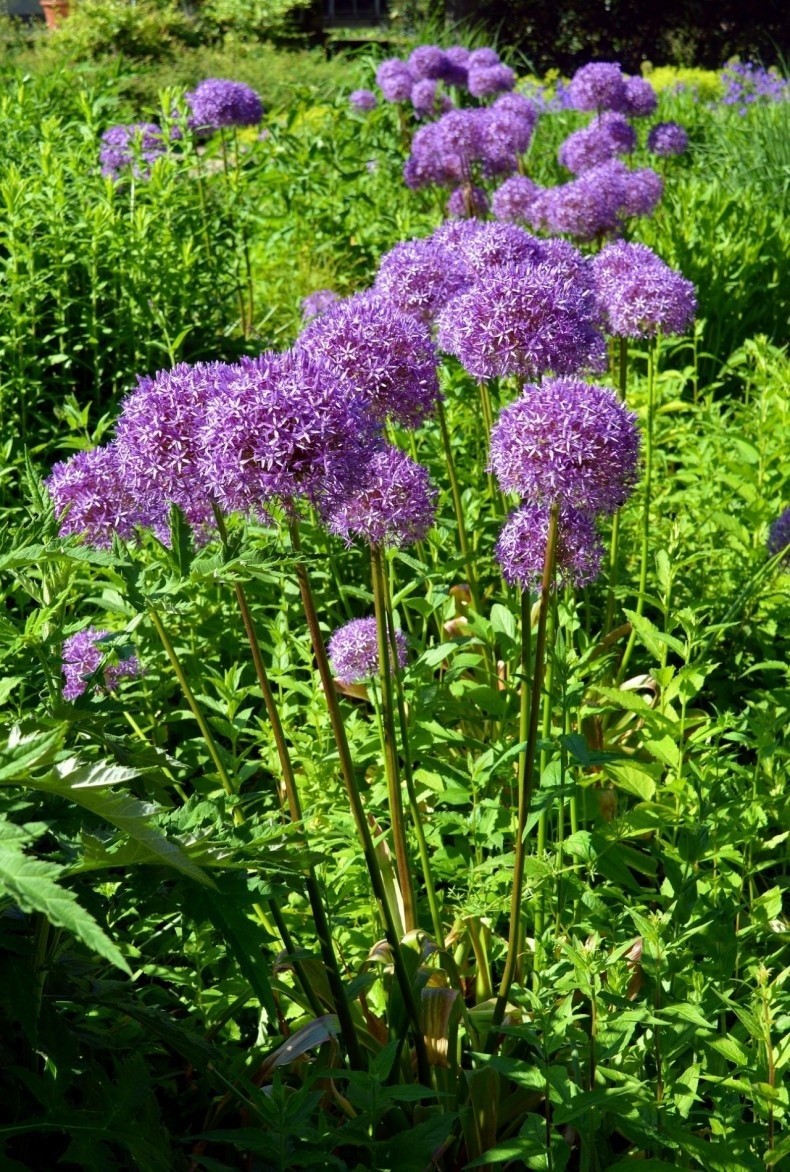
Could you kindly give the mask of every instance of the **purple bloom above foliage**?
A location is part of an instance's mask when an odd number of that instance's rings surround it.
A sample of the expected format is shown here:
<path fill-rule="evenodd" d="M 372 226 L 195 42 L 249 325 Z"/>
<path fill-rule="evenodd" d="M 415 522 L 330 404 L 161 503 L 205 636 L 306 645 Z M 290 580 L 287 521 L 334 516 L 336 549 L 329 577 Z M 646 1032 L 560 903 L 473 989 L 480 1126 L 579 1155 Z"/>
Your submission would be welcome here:
<path fill-rule="evenodd" d="M 646 215 L 653 211 L 662 194 L 663 182 L 657 174 L 648 168 L 632 171 L 616 158 L 584 172 L 579 178 L 569 183 L 541 190 L 529 209 L 529 221 L 534 228 L 575 236 L 583 240 L 589 240 L 619 231 L 625 217 L 637 215 Z"/>
<path fill-rule="evenodd" d="M 511 69 L 503 64 L 499 63 L 491 66 L 470 66 L 468 73 L 468 90 L 473 96 L 479 98 L 504 93 L 513 89 L 515 84 L 515 75 Z"/>
<path fill-rule="evenodd" d="M 101 139 L 100 158 L 102 176 L 119 179 L 125 172 L 130 171 L 138 178 L 147 178 L 150 174 L 151 166 L 156 159 L 165 153 L 166 147 L 161 128 L 153 123 L 140 122 L 127 125 L 117 125 L 104 132 Z"/>
<path fill-rule="evenodd" d="M 560 147 L 558 157 L 560 163 L 575 174 L 579 174 L 603 163 L 619 155 L 630 154 L 636 145 L 636 132 L 623 115 L 615 112 L 607 112 L 592 120 L 589 125 L 569 135 Z"/>
<path fill-rule="evenodd" d="M 397 448 L 389 446 L 375 453 L 362 471 L 360 484 L 352 492 L 328 504 L 323 513 L 328 528 L 349 542 L 355 537 L 360 537 L 373 545 L 405 547 L 423 539 L 434 523 L 436 494 L 427 470 Z"/>
<path fill-rule="evenodd" d="M 301 310 L 305 321 L 309 321 L 322 315 L 341 300 L 340 295 L 331 289 L 322 289 L 309 294 L 301 300 Z"/>
<path fill-rule="evenodd" d="M 468 80 L 468 68 L 469 50 L 462 46 L 453 46 L 444 53 L 445 59 L 442 80 L 448 85 L 460 88 L 466 88 Z"/>
<path fill-rule="evenodd" d="M 494 192 L 491 201 L 491 209 L 495 217 L 501 221 L 512 222 L 526 220 L 527 210 L 537 195 L 539 190 L 538 186 L 526 176 L 515 175 L 505 180 Z"/>
<path fill-rule="evenodd" d="M 688 133 L 682 125 L 674 122 L 658 123 L 650 130 L 647 141 L 647 150 L 658 156 L 670 156 L 684 154 L 688 148 L 689 142 Z"/>
<path fill-rule="evenodd" d="M 62 667 L 65 683 L 63 690 L 63 698 L 69 701 L 75 700 L 86 691 L 89 678 L 97 672 L 105 653 L 101 645 L 103 640 L 112 638 L 109 632 L 91 626 L 64 640 L 62 656 Z M 132 655 L 115 663 L 107 663 L 102 674 L 102 683 L 95 685 L 108 692 L 115 691 L 122 677 L 137 677 L 140 673 L 140 665 L 137 657 Z"/>
<path fill-rule="evenodd" d="M 427 324 L 431 324 L 442 307 L 469 283 L 471 276 L 462 260 L 457 259 L 450 250 L 431 239 L 418 239 L 399 243 L 382 257 L 373 290 L 403 311 L 417 316 Z"/>
<path fill-rule="evenodd" d="M 470 51 L 466 63 L 468 70 L 494 67 L 500 63 L 500 59 L 498 53 L 494 50 L 488 47 L 484 47 Z"/>
<path fill-rule="evenodd" d="M 415 82 L 411 92 L 411 99 L 416 115 L 424 117 L 429 116 L 435 112 L 437 101 L 437 83 L 429 78 Z"/>
<path fill-rule="evenodd" d="M 426 326 L 416 318 L 399 310 L 386 298 L 370 293 L 364 293 L 345 300 L 308 326 L 297 341 L 296 348 L 322 364 L 339 387 L 366 399 L 373 416 L 382 423 L 389 418 L 406 427 L 417 427 L 432 414 L 439 399 L 437 355 Z"/>
<path fill-rule="evenodd" d="M 628 499 L 636 482 L 640 439 L 635 415 L 622 404 L 611 389 L 567 378 L 545 380 L 538 386 L 528 386 L 521 397 L 502 411 L 491 433 L 491 466 L 503 491 L 514 492 L 546 504 L 556 502 L 592 512 L 613 512 Z"/>
<path fill-rule="evenodd" d="M 469 233 L 455 241 L 455 247 L 464 263 L 483 279 L 492 274 L 492 270 L 505 265 L 517 266 L 538 264 L 544 257 L 544 243 L 523 229 L 514 225 L 491 222 L 481 225 L 478 231 Z M 434 239 L 443 240 L 446 233 L 446 229 L 440 228 L 434 235 Z"/>
<path fill-rule="evenodd" d="M 56 463 L 45 483 L 60 522 L 59 531 L 62 536 L 79 535 L 96 548 L 111 548 L 115 533 L 123 540 L 133 536 L 137 526 L 164 523 L 165 515 L 158 502 L 142 504 L 131 492 L 123 480 L 115 444 L 86 451 L 80 451 L 64 462 Z"/>
<path fill-rule="evenodd" d="M 376 619 L 372 618 L 352 620 L 336 630 L 328 642 L 328 652 L 333 670 L 339 683 L 346 686 L 363 683 L 379 674 L 380 667 Z M 401 670 L 407 665 L 407 642 L 403 632 L 397 628 L 395 635 L 398 663 Z"/>
<path fill-rule="evenodd" d="M 639 76 L 633 76 L 625 78 L 625 96 L 620 111 L 630 117 L 644 117 L 655 113 L 658 101 L 656 92 L 649 81 Z"/>
<path fill-rule="evenodd" d="M 263 116 L 263 104 L 258 94 L 250 87 L 242 83 L 221 79 L 207 79 L 199 84 L 197 88 L 186 95 L 186 100 L 191 110 L 190 125 L 197 130 L 217 130 L 222 128 L 255 126 L 259 124 Z"/>
<path fill-rule="evenodd" d="M 606 318 L 609 332 L 621 337 L 640 338 L 655 336 L 660 331 L 666 334 L 681 334 L 688 329 L 696 310 L 696 298 L 693 284 L 667 265 L 646 245 L 618 241 L 606 246 L 592 261 L 599 301 Z"/>
<path fill-rule="evenodd" d="M 633 170 L 624 169 L 625 192 L 622 209 L 623 214 L 627 217 L 647 216 L 652 214 L 662 197 L 664 184 L 662 177 L 650 168 L 644 168 Z"/>
<path fill-rule="evenodd" d="M 786 508 L 773 523 L 770 529 L 767 546 L 770 554 L 775 555 L 790 546 L 790 508 Z M 787 556 L 783 561 L 790 559 L 790 549 Z"/>
<path fill-rule="evenodd" d="M 351 92 L 349 96 L 349 103 L 356 109 L 363 112 L 369 112 L 376 108 L 378 104 L 378 100 L 375 94 L 371 91 L 367 89 L 358 89 Z"/>
<path fill-rule="evenodd" d="M 385 60 L 378 68 L 376 75 L 376 82 L 386 100 L 392 102 L 402 102 L 410 99 L 412 87 L 416 79 L 405 62 L 397 58 Z"/>
<path fill-rule="evenodd" d="M 446 58 L 444 52 L 436 46 L 428 45 L 420 45 L 412 52 L 407 63 L 409 69 L 415 79 L 430 79 L 435 80 L 443 78 L 446 70 Z"/>
<path fill-rule="evenodd" d="M 474 218 L 482 218 L 487 214 L 489 203 L 486 191 L 478 186 L 466 185 L 464 187 L 458 188 L 451 193 L 446 206 L 448 216 L 455 219 Z"/>
<path fill-rule="evenodd" d="M 775 72 L 749 62 L 740 63 L 736 62 L 727 65 L 721 73 L 721 77 L 725 85 L 725 92 L 722 102 L 727 105 L 740 105 L 740 113 L 744 113 L 749 105 L 758 102 L 775 102 L 787 100 L 790 95 L 790 83 Z"/>
<path fill-rule="evenodd" d="M 618 64 L 593 62 L 586 65 L 577 70 L 570 83 L 569 96 L 572 107 L 578 110 L 585 111 L 622 110 L 626 97 L 625 79 Z"/>
<path fill-rule="evenodd" d="M 494 552 L 507 581 L 524 589 L 534 588 L 541 583 L 549 531 L 550 508 L 544 504 L 527 503 L 512 513 L 502 529 Z M 582 587 L 594 581 L 599 576 L 603 550 L 592 515 L 564 505 L 560 510 L 555 565 L 555 584 Z"/>

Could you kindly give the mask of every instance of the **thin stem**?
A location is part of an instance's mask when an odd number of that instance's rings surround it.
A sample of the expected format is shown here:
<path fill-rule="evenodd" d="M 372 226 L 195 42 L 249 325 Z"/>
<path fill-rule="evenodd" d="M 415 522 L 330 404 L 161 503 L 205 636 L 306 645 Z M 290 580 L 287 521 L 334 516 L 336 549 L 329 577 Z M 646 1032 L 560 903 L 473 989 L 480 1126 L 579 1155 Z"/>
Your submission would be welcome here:
<path fill-rule="evenodd" d="M 464 520 L 464 516 L 460 490 L 443 405 L 440 400 L 437 412 L 446 461 L 458 531 L 458 541 L 468 580 L 472 600 L 476 613 L 481 614 L 480 600 L 475 571 L 470 552 Z"/>
<path fill-rule="evenodd" d="M 254 288 L 248 235 L 243 220 L 240 231 L 241 235 L 247 285 L 248 300 L 247 313 L 247 327 L 244 331 L 246 337 L 251 333 L 254 317 Z M 239 158 L 238 131 L 234 125 L 233 131 L 234 153 L 234 161 L 237 184 L 240 180 L 241 172 Z"/>

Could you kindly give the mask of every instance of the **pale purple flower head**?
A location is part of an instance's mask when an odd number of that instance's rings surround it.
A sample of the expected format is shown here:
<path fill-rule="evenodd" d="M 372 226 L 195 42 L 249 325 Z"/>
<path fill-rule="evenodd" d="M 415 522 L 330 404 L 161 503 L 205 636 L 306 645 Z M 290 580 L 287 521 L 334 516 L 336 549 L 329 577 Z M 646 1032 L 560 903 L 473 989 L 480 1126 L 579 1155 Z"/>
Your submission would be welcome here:
<path fill-rule="evenodd" d="M 574 181 L 540 191 L 529 209 L 529 221 L 534 228 L 575 236 L 583 240 L 589 240 L 619 231 L 624 218 L 635 215 L 645 215 L 651 212 L 660 198 L 663 188 L 661 177 L 650 169 L 630 170 L 619 160 L 613 159 L 584 172 Z"/>
<path fill-rule="evenodd" d="M 651 129 L 647 141 L 647 150 L 654 154 L 663 157 L 683 154 L 688 149 L 689 141 L 688 133 L 683 126 L 675 122 L 656 123 Z"/>
<path fill-rule="evenodd" d="M 422 540 L 434 523 L 437 494 L 426 469 L 395 447 L 387 446 L 373 454 L 361 472 L 361 481 L 351 492 L 328 503 L 322 511 L 327 528 L 342 537 L 349 543 L 357 536 L 372 545 L 404 547 Z"/>
<path fill-rule="evenodd" d="M 401 242 L 382 257 L 373 290 L 404 312 L 412 314 L 430 325 L 442 307 L 471 281 L 471 275 L 462 259 L 455 256 L 451 250 L 429 238 Z"/>
<path fill-rule="evenodd" d="M 376 81 L 385 99 L 390 102 L 402 102 L 410 99 L 415 78 L 408 66 L 399 57 L 385 60 L 379 67 L 376 74 Z"/>
<path fill-rule="evenodd" d="M 528 209 L 540 190 L 537 185 L 526 176 L 514 175 L 503 182 L 493 193 L 491 204 L 492 213 L 499 221 L 513 222 L 525 220 Z"/>
<path fill-rule="evenodd" d="M 484 189 L 474 185 L 465 185 L 464 187 L 458 188 L 451 193 L 446 206 L 448 216 L 455 219 L 474 218 L 482 218 L 487 214 L 489 205 L 488 196 Z"/>
<path fill-rule="evenodd" d="M 482 158 L 484 153 L 481 115 L 485 115 L 485 111 L 470 109 L 452 109 L 437 121 L 429 124 L 417 131 L 412 142 L 411 154 L 404 168 L 404 177 L 408 186 L 416 188 L 430 184 L 454 187 L 472 181 L 474 164 Z"/>
<path fill-rule="evenodd" d="M 619 400 L 610 388 L 588 384 L 572 378 L 546 379 L 538 386 L 528 386 L 522 396 L 502 411 L 491 433 L 490 464 L 504 492 L 515 492 L 546 504 L 557 502 L 590 512 L 613 512 L 628 499 L 636 482 L 639 462 L 639 433 L 636 418 Z"/>
<path fill-rule="evenodd" d="M 500 63 L 500 59 L 498 53 L 490 47 L 483 47 L 470 52 L 467 58 L 466 63 L 468 70 L 494 67 Z"/>
<path fill-rule="evenodd" d="M 380 442 L 380 428 L 370 413 L 368 401 L 351 387 L 339 385 L 336 376 L 306 353 L 293 350 L 282 353 L 267 352 L 254 359 L 243 359 L 234 369 L 223 395 L 215 397 L 208 405 L 200 435 L 202 443 L 202 475 L 214 498 L 225 511 L 264 513 L 266 503 L 276 497 L 288 503 L 294 498 L 305 497 L 316 503 L 346 492 L 356 482 L 372 451 Z"/>
<path fill-rule="evenodd" d="M 651 115 L 655 112 L 658 100 L 656 92 L 648 80 L 639 76 L 632 76 L 625 79 L 625 92 L 623 102 L 619 108 L 621 112 L 630 117 L 643 117 Z"/>
<path fill-rule="evenodd" d="M 80 451 L 64 462 L 56 462 L 45 484 L 60 522 L 59 531 L 62 536 L 79 535 L 96 548 L 111 548 L 115 533 L 123 540 L 133 536 L 137 526 L 164 524 L 165 517 L 159 499 L 142 501 L 130 491 L 122 476 L 116 446 L 112 444 L 87 451 Z"/>
<path fill-rule="evenodd" d="M 693 319 L 697 303 L 693 284 L 667 265 L 648 246 L 618 241 L 605 246 L 592 260 L 598 299 L 605 316 L 608 330 L 613 335 L 631 338 L 655 337 L 659 330 L 668 335 L 685 333 Z"/>
<path fill-rule="evenodd" d="M 408 67 L 415 79 L 428 79 L 435 80 L 444 78 L 446 60 L 444 52 L 436 46 L 430 45 L 420 45 L 412 52 L 408 60 Z"/>
<path fill-rule="evenodd" d="M 526 503 L 512 513 L 501 530 L 495 551 L 505 579 L 524 590 L 539 586 L 542 578 L 549 531 L 550 507 L 544 504 Z M 554 585 L 586 586 L 599 576 L 603 550 L 593 517 L 590 513 L 563 504 L 559 512 Z"/>
<path fill-rule="evenodd" d="M 512 90 L 515 84 L 515 75 L 509 67 L 501 63 L 489 66 L 470 65 L 468 72 L 468 79 L 467 83 L 469 91 L 474 97 L 480 98 L 502 93 Z"/>
<path fill-rule="evenodd" d="M 378 104 L 378 100 L 375 94 L 370 90 L 362 88 L 352 91 L 349 96 L 349 102 L 352 107 L 362 112 L 369 112 L 376 108 Z"/>
<path fill-rule="evenodd" d="M 207 79 L 199 84 L 197 88 L 186 95 L 186 100 L 191 110 L 190 125 L 197 130 L 215 130 L 231 127 L 244 127 L 258 125 L 263 117 L 263 106 L 260 96 L 246 84 L 223 79 Z"/>
<path fill-rule="evenodd" d="M 415 317 L 396 308 L 387 298 L 371 293 L 364 293 L 345 300 L 308 326 L 297 341 L 295 348 L 323 365 L 339 388 L 360 396 L 367 401 L 370 412 L 382 424 L 387 417 L 406 427 L 417 427 L 432 414 L 440 397 L 437 367 L 437 355 L 427 327 Z"/>
<path fill-rule="evenodd" d="M 301 300 L 301 309 L 303 318 L 308 321 L 321 316 L 341 300 L 340 295 L 331 289 L 323 289 L 312 292 Z"/>
<path fill-rule="evenodd" d="M 147 178 L 150 174 L 151 166 L 156 159 L 165 153 L 166 145 L 161 128 L 153 123 L 140 122 L 127 125 L 117 125 L 106 130 L 102 135 L 100 151 L 101 174 L 116 180 L 129 170 L 138 178 Z"/>
<path fill-rule="evenodd" d="M 529 147 L 539 116 L 539 110 L 532 100 L 520 93 L 505 93 L 496 100 L 488 110 L 487 126 L 489 139 L 501 138 L 503 145 L 517 155 L 523 154 Z"/>
<path fill-rule="evenodd" d="M 422 117 L 431 115 L 435 112 L 437 99 L 437 82 L 428 78 L 417 81 L 413 86 L 411 93 L 412 104 L 416 115 Z"/>
<path fill-rule="evenodd" d="M 767 545 L 768 550 L 771 555 L 775 555 L 790 546 L 790 508 L 786 508 L 771 525 Z M 790 559 L 790 549 L 786 557 L 781 561 L 786 562 Z"/>
<path fill-rule="evenodd" d="M 444 53 L 445 61 L 442 80 L 448 85 L 460 88 L 466 88 L 468 80 L 468 68 L 469 50 L 462 46 L 453 46 Z"/>
<path fill-rule="evenodd" d="M 328 652 L 332 668 L 339 683 L 346 686 L 363 683 L 378 675 L 380 670 L 376 618 L 352 620 L 336 630 L 330 638 L 328 645 Z M 408 649 L 405 634 L 399 629 L 395 630 L 398 665 L 402 671 L 406 666 Z M 388 645 L 388 656 L 392 652 Z"/>
<path fill-rule="evenodd" d="M 63 698 L 69 701 L 75 700 L 86 691 L 90 677 L 97 672 L 105 653 L 101 642 L 112 637 L 109 632 L 93 627 L 89 627 L 71 636 L 64 641 L 62 653 L 62 667 L 65 683 L 63 690 Z M 137 657 L 133 655 L 113 663 L 107 663 L 102 674 L 102 681 L 96 683 L 96 689 L 108 692 L 116 691 L 120 678 L 138 676 L 141 671 Z"/>
<path fill-rule="evenodd" d="M 577 110 L 590 111 L 617 110 L 621 109 L 625 100 L 625 80 L 618 63 L 595 62 L 587 64 L 576 71 L 569 87 L 570 104 Z"/>
<path fill-rule="evenodd" d="M 544 255 L 544 243 L 517 225 L 489 222 L 479 226 L 478 230 L 461 235 L 454 241 L 447 240 L 445 247 L 452 247 L 462 261 L 480 278 L 486 278 L 495 269 L 505 265 L 514 266 L 539 264 Z M 434 233 L 434 239 L 444 244 L 448 229 L 441 228 Z"/>
<path fill-rule="evenodd" d="M 552 265 L 539 263 L 535 265 L 502 265 L 479 277 L 477 283 L 451 301 L 439 316 L 438 346 L 456 357 L 470 374 L 479 379 L 512 375 L 528 378 L 538 377 L 549 371 L 559 374 L 571 374 L 583 369 L 602 370 L 605 362 L 605 343 L 594 319 L 594 312 L 588 288 Z"/>
<path fill-rule="evenodd" d="M 643 168 L 629 171 L 626 167 L 625 184 L 625 194 L 623 204 L 623 215 L 628 216 L 646 216 L 651 215 L 662 198 L 664 183 L 663 178 L 656 172 L 650 168 Z"/>
<path fill-rule="evenodd" d="M 619 155 L 630 154 L 636 145 L 636 132 L 622 114 L 608 111 L 592 120 L 589 125 L 569 135 L 560 147 L 558 154 L 559 162 L 573 173 L 580 174 Z"/>

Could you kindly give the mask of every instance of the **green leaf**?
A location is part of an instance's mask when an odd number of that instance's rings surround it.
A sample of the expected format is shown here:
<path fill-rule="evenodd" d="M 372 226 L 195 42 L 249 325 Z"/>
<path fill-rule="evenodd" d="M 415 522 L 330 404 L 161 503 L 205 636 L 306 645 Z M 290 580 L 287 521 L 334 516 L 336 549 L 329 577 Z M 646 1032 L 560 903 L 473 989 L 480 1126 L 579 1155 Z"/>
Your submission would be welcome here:
<path fill-rule="evenodd" d="M 651 801 L 655 794 L 656 785 L 649 766 L 630 761 L 610 762 L 603 765 L 603 773 L 619 788 L 638 797 L 643 801 Z"/>
<path fill-rule="evenodd" d="M 659 631 L 652 622 L 643 615 L 639 615 L 634 611 L 625 609 L 625 615 L 631 623 L 637 635 L 644 646 L 657 660 L 661 660 L 661 649 L 664 644 L 681 655 L 685 655 L 685 649 L 683 644 L 679 639 Z"/>
<path fill-rule="evenodd" d="M 490 618 L 491 625 L 494 631 L 505 636 L 512 642 L 516 642 L 516 624 L 514 615 L 509 609 L 500 603 L 494 603 L 491 609 Z"/>

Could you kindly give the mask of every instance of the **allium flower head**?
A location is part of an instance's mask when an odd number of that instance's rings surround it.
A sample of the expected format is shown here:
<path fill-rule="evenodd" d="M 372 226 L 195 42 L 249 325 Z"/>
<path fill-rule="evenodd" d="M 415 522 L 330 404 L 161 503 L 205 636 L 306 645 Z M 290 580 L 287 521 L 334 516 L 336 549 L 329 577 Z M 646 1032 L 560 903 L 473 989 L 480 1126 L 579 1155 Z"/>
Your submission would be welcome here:
<path fill-rule="evenodd" d="M 429 116 L 435 112 L 437 100 L 437 83 L 430 79 L 423 79 L 418 81 L 413 85 L 411 93 L 412 104 L 416 115 L 421 116 Z"/>
<path fill-rule="evenodd" d="M 500 59 L 498 53 L 490 47 L 483 47 L 470 52 L 466 61 L 467 69 L 477 69 L 494 67 L 500 63 Z"/>
<path fill-rule="evenodd" d="M 101 174 L 117 180 L 126 172 L 130 171 L 138 178 L 147 178 L 150 174 L 151 166 L 156 159 L 165 153 L 166 145 L 161 128 L 153 123 L 140 122 L 127 125 L 115 125 L 102 134 L 100 152 Z"/>
<path fill-rule="evenodd" d="M 426 326 L 414 316 L 402 312 L 384 297 L 369 292 L 345 300 L 308 326 L 297 341 L 296 349 L 322 364 L 341 390 L 364 397 L 373 416 L 382 423 L 388 417 L 406 427 L 417 427 L 432 414 L 439 399 L 437 355 Z"/>
<path fill-rule="evenodd" d="M 506 147 L 517 155 L 523 154 L 529 147 L 539 116 L 538 108 L 530 99 L 520 93 L 503 93 L 487 110 L 487 134 L 490 139 L 501 138 Z"/>
<path fill-rule="evenodd" d="M 348 386 L 339 386 L 336 376 L 306 353 L 291 351 L 280 354 L 267 352 L 255 359 L 243 359 L 234 369 L 223 396 L 214 398 L 208 405 L 200 437 L 202 442 L 202 476 L 215 498 L 224 510 L 261 513 L 272 497 L 287 501 L 302 496 L 316 502 L 341 494 L 355 484 L 372 448 L 380 443 L 380 431 L 363 396 Z"/>
<path fill-rule="evenodd" d="M 420 45 L 412 52 L 408 60 L 408 67 L 415 79 L 430 79 L 434 80 L 441 79 L 444 75 L 446 64 L 446 60 L 444 52 L 436 46 L 428 45 Z"/>
<path fill-rule="evenodd" d="M 448 216 L 455 219 L 474 218 L 482 218 L 487 214 L 489 203 L 487 194 L 484 189 L 473 185 L 466 185 L 453 191 L 448 199 L 446 207 Z"/>
<path fill-rule="evenodd" d="M 469 91 L 474 97 L 480 98 L 513 90 L 515 83 L 515 75 L 509 67 L 501 63 L 490 66 L 469 65 L 467 83 Z"/>
<path fill-rule="evenodd" d="M 416 79 L 405 62 L 396 57 L 385 61 L 379 66 L 376 75 L 376 82 L 386 100 L 392 102 L 402 102 L 410 99 L 412 87 Z"/>
<path fill-rule="evenodd" d="M 659 123 L 652 127 L 648 135 L 647 148 L 653 154 L 663 157 L 682 154 L 688 149 L 689 141 L 688 133 L 683 126 L 674 122 Z"/>
<path fill-rule="evenodd" d="M 696 298 L 693 284 L 667 265 L 647 245 L 618 241 L 606 246 L 591 260 L 598 298 L 606 319 L 608 331 L 614 335 L 631 338 L 655 337 L 659 330 L 668 335 L 685 333 L 693 319 L 696 309 Z"/>
<path fill-rule="evenodd" d="M 352 620 L 336 630 L 329 640 L 328 651 L 332 667 L 338 682 L 344 685 L 363 683 L 378 675 L 380 668 L 376 622 L 375 618 Z M 407 661 L 407 642 L 403 632 L 397 628 L 395 635 L 398 663 L 401 669 L 405 668 Z"/>
<path fill-rule="evenodd" d="M 790 544 L 790 508 L 786 508 L 773 523 L 770 529 L 767 546 L 770 554 L 774 555 L 787 548 Z M 781 560 L 786 563 L 790 557 L 790 550 L 787 557 Z"/>
<path fill-rule="evenodd" d="M 483 157 L 484 151 L 482 134 L 485 111 L 470 109 L 452 109 L 437 121 L 429 124 L 417 131 L 412 142 L 411 155 L 404 169 L 404 177 L 408 186 L 415 187 L 434 184 L 453 187 L 472 181 L 474 164 Z"/>
<path fill-rule="evenodd" d="M 373 454 L 362 471 L 360 484 L 350 493 L 329 503 L 323 512 L 327 527 L 350 543 L 357 536 L 372 545 L 405 547 L 423 539 L 434 523 L 436 494 L 427 470 L 397 448 L 388 446 Z"/>
<path fill-rule="evenodd" d="M 378 100 L 375 94 L 370 90 L 362 88 L 352 91 L 349 96 L 349 102 L 353 108 L 363 112 L 369 112 L 376 108 L 378 104 Z"/>
<path fill-rule="evenodd" d="M 654 114 L 658 102 L 657 95 L 651 83 L 646 79 L 639 76 L 633 76 L 625 78 L 625 92 L 623 102 L 620 111 L 630 117 L 644 117 Z"/>
<path fill-rule="evenodd" d="M 491 209 L 495 217 L 500 221 L 511 222 L 521 221 L 526 219 L 527 210 L 537 195 L 539 190 L 538 186 L 526 176 L 515 175 L 505 180 L 494 192 L 491 201 Z"/>
<path fill-rule="evenodd" d="M 534 228 L 575 236 L 583 240 L 590 240 L 620 230 L 624 219 L 629 216 L 650 214 L 660 198 L 663 188 L 661 178 L 650 169 L 630 170 L 620 160 L 614 159 L 583 172 L 577 180 L 540 191 L 529 210 L 529 221 Z"/>
<path fill-rule="evenodd" d="M 550 507 L 544 504 L 527 503 L 512 513 L 501 531 L 495 550 L 495 554 L 507 581 L 524 589 L 529 589 L 539 585 L 542 579 L 549 529 Z M 559 512 L 554 585 L 586 586 L 599 576 L 603 550 L 592 514 L 567 506 L 562 506 Z"/>
<path fill-rule="evenodd" d="M 429 238 L 401 242 L 382 257 L 373 290 L 403 311 L 418 317 L 429 326 L 441 308 L 470 282 L 471 276 L 465 264 L 448 249 Z"/>
<path fill-rule="evenodd" d="M 444 53 L 445 59 L 442 78 L 446 85 L 462 88 L 466 88 L 468 80 L 468 68 L 469 50 L 462 46 L 453 46 Z"/>
<path fill-rule="evenodd" d="M 102 647 L 102 641 L 111 637 L 109 632 L 91 626 L 71 636 L 63 642 L 62 667 L 65 682 L 63 698 L 72 702 L 86 691 L 89 679 L 98 670 L 105 653 Z M 103 684 L 97 684 L 97 688 L 110 692 L 116 690 L 119 680 L 124 677 L 137 677 L 140 673 L 140 665 L 136 656 L 130 656 L 115 663 L 108 663 L 103 670 Z"/>
<path fill-rule="evenodd" d="M 461 259 L 479 277 L 485 278 L 492 270 L 505 265 L 516 266 L 537 264 L 543 259 L 544 243 L 517 225 L 489 222 L 480 226 L 479 230 L 457 241 L 455 247 Z M 433 237 L 441 236 L 439 231 Z"/>
<path fill-rule="evenodd" d="M 163 524 L 165 517 L 160 506 L 141 502 L 130 490 L 123 478 L 115 444 L 86 451 L 80 451 L 64 462 L 56 462 L 45 484 L 60 521 L 59 531 L 62 536 L 79 535 L 96 548 L 111 548 L 115 533 L 123 540 L 133 536 L 136 526 Z"/>
<path fill-rule="evenodd" d="M 589 125 L 569 135 L 560 147 L 558 154 L 559 162 L 573 173 L 579 174 L 603 163 L 619 155 L 630 154 L 636 145 L 636 133 L 625 117 L 621 114 L 609 111 L 593 119 Z"/>
<path fill-rule="evenodd" d="M 557 502 L 591 512 L 613 512 L 628 499 L 636 482 L 640 441 L 635 415 L 622 404 L 611 389 L 567 378 L 546 380 L 539 386 L 528 386 L 522 396 L 502 411 L 492 431 L 490 464 L 504 492 L 516 492 L 545 504 Z"/>
<path fill-rule="evenodd" d="M 641 168 L 634 170 L 626 169 L 625 180 L 625 193 L 623 205 L 623 215 L 628 216 L 644 216 L 651 215 L 662 198 L 664 183 L 662 177 L 650 168 Z"/>
<path fill-rule="evenodd" d="M 621 110 L 625 99 L 625 80 L 618 63 L 593 62 L 586 65 L 577 70 L 572 79 L 569 88 L 570 101 L 573 108 L 583 111 Z"/>
<path fill-rule="evenodd" d="M 341 300 L 340 295 L 331 289 L 322 289 L 309 294 L 301 300 L 301 310 L 305 321 L 309 321 L 322 315 Z"/>
<path fill-rule="evenodd" d="M 186 95 L 186 100 L 191 110 L 190 125 L 199 130 L 216 130 L 229 127 L 242 127 L 258 125 L 263 117 L 263 106 L 260 96 L 250 87 L 242 83 L 221 79 L 207 79 L 199 84 L 197 88 Z"/>

